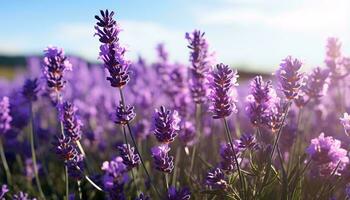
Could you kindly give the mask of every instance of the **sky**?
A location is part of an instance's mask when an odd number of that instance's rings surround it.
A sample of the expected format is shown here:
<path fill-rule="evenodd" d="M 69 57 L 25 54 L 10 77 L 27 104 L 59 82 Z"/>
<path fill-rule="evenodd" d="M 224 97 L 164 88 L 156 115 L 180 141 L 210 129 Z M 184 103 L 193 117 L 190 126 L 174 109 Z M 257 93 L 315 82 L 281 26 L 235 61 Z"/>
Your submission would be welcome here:
<path fill-rule="evenodd" d="M 92 61 L 97 61 L 99 46 L 98 39 L 94 35 L 95 14 L 98 14 L 100 9 L 110 9 L 116 12 L 116 18 L 123 30 L 120 36 L 120 41 L 128 48 L 127 57 L 134 59 L 141 55 L 150 61 L 154 61 L 156 57 L 155 47 L 157 43 L 163 42 L 168 50 L 173 61 L 188 63 L 189 51 L 184 37 L 185 33 L 198 29 L 205 32 L 211 50 L 215 52 L 217 62 L 221 62 L 250 70 L 263 71 L 273 71 L 283 59 L 289 54 L 302 60 L 307 68 L 323 65 L 325 50 L 326 39 L 331 36 L 338 37 L 342 43 L 344 55 L 350 55 L 350 0 L 210 0 L 101 0 L 97 1 L 75 0 L 62 0 L 58 1 L 44 0 L 10 0 L 2 3 L 0 9 L 0 54 L 16 55 L 21 54 L 41 54 L 43 49 L 48 45 L 56 45 L 64 48 L 67 53 L 77 55 Z"/>

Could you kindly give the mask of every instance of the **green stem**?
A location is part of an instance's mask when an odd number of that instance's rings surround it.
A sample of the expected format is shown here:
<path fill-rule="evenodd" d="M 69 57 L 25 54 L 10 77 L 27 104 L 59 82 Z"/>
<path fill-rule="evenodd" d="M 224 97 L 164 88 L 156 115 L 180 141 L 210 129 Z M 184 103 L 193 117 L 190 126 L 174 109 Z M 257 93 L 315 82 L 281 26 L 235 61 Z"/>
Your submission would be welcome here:
<path fill-rule="evenodd" d="M 147 169 L 144 162 L 142 157 L 140 153 L 135 139 L 132 133 L 132 131 L 129 122 L 127 124 L 128 130 L 134 146 L 135 146 L 136 153 L 139 155 L 142 166 L 146 174 L 148 179 L 149 179 L 151 184 L 153 188 L 156 192 L 159 198 L 162 199 L 159 190 L 155 186 Z M 125 101 L 122 89 L 120 87 L 119 89 L 120 95 L 123 106 L 125 106 Z"/>
<path fill-rule="evenodd" d="M 65 184 L 66 196 L 66 200 L 70 199 L 69 198 L 69 182 L 68 169 L 66 165 L 65 168 Z"/>
<path fill-rule="evenodd" d="M 169 187 L 168 178 L 168 174 L 166 173 L 164 173 L 164 177 L 166 189 L 168 192 Z"/>
<path fill-rule="evenodd" d="M 232 149 L 233 154 L 235 162 L 239 177 L 241 189 L 243 189 L 243 195 L 245 192 L 245 188 L 244 181 L 240 167 L 240 165 L 239 165 L 235 149 L 234 150 L 233 140 L 232 140 L 228 124 L 226 118 L 223 118 L 223 120 L 226 132 L 226 135 L 229 141 L 230 145 Z"/>
<path fill-rule="evenodd" d="M 42 189 L 38 173 L 38 169 L 36 156 L 34 140 L 34 124 L 33 126 L 34 120 L 34 113 L 32 103 L 30 103 L 31 120 L 30 121 L 30 139 L 31 149 L 32 159 L 34 171 L 34 173 L 36 184 L 38 188 L 41 198 L 45 200 L 46 199 Z"/>
<path fill-rule="evenodd" d="M 8 164 L 6 158 L 4 150 L 3 145 L 2 137 L 0 137 L 0 154 L 1 158 L 5 171 L 8 185 L 11 185 L 12 184 L 12 180 L 11 175 Z"/>
<path fill-rule="evenodd" d="M 81 181 L 78 180 L 77 182 L 78 186 L 79 198 L 81 200 L 83 200 L 82 195 L 81 185 Z"/>

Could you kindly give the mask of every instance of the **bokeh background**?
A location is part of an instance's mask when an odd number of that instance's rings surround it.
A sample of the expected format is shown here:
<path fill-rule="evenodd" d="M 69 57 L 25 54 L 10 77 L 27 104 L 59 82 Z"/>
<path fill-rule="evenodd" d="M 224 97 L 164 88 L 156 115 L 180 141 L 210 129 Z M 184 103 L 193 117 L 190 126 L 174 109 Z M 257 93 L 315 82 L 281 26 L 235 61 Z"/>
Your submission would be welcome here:
<path fill-rule="evenodd" d="M 179 0 L 175 1 L 165 0 L 141 0 L 137 1 L 117 0 L 92 1 L 76 0 L 46 1 L 30 0 L 23 1 L 17 0 L 1 2 L 0 11 L 0 76 L 12 77 L 13 71 L 25 65 L 25 56 L 40 55 L 45 47 L 50 44 L 59 46 L 64 48 L 68 54 L 81 57 L 91 62 L 97 62 L 98 50 L 98 41 L 93 36 L 94 16 L 98 10 L 108 8 L 117 12 L 117 18 L 124 30 L 121 36 L 121 41 L 129 48 L 128 57 L 134 59 L 141 55 L 151 62 L 156 58 L 155 45 L 162 41 L 170 53 L 170 59 L 188 64 L 188 50 L 184 34 L 198 28 L 205 32 L 211 47 L 216 53 L 217 61 L 227 63 L 242 71 L 271 73 L 286 55 L 292 55 L 302 60 L 306 69 L 319 65 L 323 65 L 323 61 L 325 52 L 324 47 L 327 37 L 333 36 L 339 38 L 343 45 L 342 51 L 346 55 L 350 55 L 350 0 L 295 0 L 291 1 L 283 0 Z"/>

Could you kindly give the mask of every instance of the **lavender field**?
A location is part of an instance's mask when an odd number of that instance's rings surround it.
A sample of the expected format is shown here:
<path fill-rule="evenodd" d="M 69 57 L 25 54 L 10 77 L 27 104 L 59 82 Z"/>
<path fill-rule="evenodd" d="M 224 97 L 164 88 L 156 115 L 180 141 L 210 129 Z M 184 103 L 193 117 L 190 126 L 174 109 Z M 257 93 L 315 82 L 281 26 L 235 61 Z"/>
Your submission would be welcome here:
<path fill-rule="evenodd" d="M 350 55 L 343 54 L 341 38 L 331 37 L 324 41 L 324 61 L 312 69 L 304 67 L 304 61 L 293 54 L 281 57 L 271 73 L 248 78 L 242 76 L 235 66 L 220 61 L 204 30 L 193 29 L 183 33 L 183 40 L 186 44 L 186 62 L 171 61 L 166 43 L 154 44 L 157 57 L 153 62 L 140 55 L 138 59 L 128 59 L 128 48 L 122 42 L 123 24 L 119 20 L 122 16 L 111 10 L 96 10 L 95 23 L 90 25 L 95 34 L 90 36 L 100 44 L 98 58 L 93 62 L 65 53 L 64 46 L 47 46 L 39 56 L 27 56 L 25 69 L 11 76 L 0 73 L 0 185 L 0 199 L 28 200 L 71 199 L 149 200 L 153 199 L 170 200 L 232 199 L 237 200 L 289 200 L 310 199 L 341 200 L 350 199 L 350 111 Z"/>

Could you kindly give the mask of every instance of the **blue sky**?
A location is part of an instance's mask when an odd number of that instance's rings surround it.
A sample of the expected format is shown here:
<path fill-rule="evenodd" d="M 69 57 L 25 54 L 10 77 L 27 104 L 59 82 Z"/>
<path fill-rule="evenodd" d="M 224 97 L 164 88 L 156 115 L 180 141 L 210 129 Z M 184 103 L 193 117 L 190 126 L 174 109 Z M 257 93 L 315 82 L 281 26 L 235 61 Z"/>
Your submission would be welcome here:
<path fill-rule="evenodd" d="M 98 53 L 98 39 L 93 37 L 94 15 L 101 9 L 108 8 L 117 12 L 117 19 L 124 30 L 121 36 L 121 41 L 129 48 L 128 57 L 135 58 L 140 54 L 152 61 L 155 57 L 155 45 L 159 42 L 164 42 L 170 53 L 172 59 L 187 63 L 188 57 L 188 51 L 184 37 L 185 32 L 200 29 L 205 31 L 212 50 L 216 52 L 218 62 L 223 62 L 240 66 L 247 64 L 251 70 L 271 70 L 276 68 L 282 58 L 290 54 L 301 59 L 307 67 L 322 65 L 324 57 L 326 37 L 333 36 L 339 37 L 343 44 L 343 53 L 350 56 L 350 0 L 267 0 L 178 0 L 174 1 L 168 0 L 128 0 L 102 1 L 64 0 L 58 1 L 40 0 L 12 0 L 2 4 L 0 8 L 1 25 L 0 38 L 0 53 L 7 54 L 39 54 L 49 44 L 61 46 L 69 53 L 81 56 L 90 60 L 96 60 Z"/>

